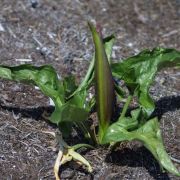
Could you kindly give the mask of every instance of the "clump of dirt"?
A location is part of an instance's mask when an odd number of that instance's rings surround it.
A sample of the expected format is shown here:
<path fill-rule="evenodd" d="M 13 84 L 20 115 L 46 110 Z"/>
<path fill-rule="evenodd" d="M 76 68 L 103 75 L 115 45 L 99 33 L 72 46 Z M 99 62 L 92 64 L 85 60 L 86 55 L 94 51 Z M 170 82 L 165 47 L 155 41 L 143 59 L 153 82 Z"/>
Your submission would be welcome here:
<path fill-rule="evenodd" d="M 179 12 L 180 1 L 173 1 L 163 0 L 159 1 L 123 0 L 119 1 L 115 0 L 90 1 L 74 0 L 59 1 L 53 0 L 28 0 L 24 1 L 10 0 L 1 0 L 0 5 L 0 63 L 6 65 L 16 65 L 27 63 L 38 65 L 49 64 L 53 65 L 61 77 L 74 73 L 78 81 L 83 77 L 91 59 L 93 50 L 91 37 L 87 25 L 87 20 L 97 21 L 102 25 L 104 34 L 108 35 L 115 32 L 116 40 L 112 55 L 114 62 L 135 54 L 146 48 L 152 48 L 158 46 L 180 49 Z M 1 179 L 54 179 L 53 171 L 53 167 L 57 152 L 54 148 L 54 138 L 44 131 L 55 131 L 57 127 L 50 124 L 41 117 L 44 110 L 52 110 L 49 106 L 49 99 L 33 87 L 28 85 L 0 80 L 0 171 Z M 111 152 L 106 148 L 100 147 L 96 149 L 87 151 L 82 153 L 91 163 L 94 170 L 92 174 L 87 173 L 83 168 L 71 162 L 61 168 L 61 175 L 62 179 L 109 179 L 126 179 L 133 180 L 167 179 L 176 180 L 178 178 L 170 174 L 162 172 L 157 162 L 145 148 L 138 142 L 124 143 L 115 151 Z M 157 107 L 154 114 L 160 118 L 161 128 L 168 153 L 177 160 L 180 156 L 180 132 L 179 128 L 180 124 L 180 84 L 179 80 L 180 75 L 178 69 L 167 69 L 158 73 L 154 85 L 151 89 L 151 93 L 156 102 Z M 76 137 L 76 140 L 82 141 L 81 137 Z M 176 166 L 180 169 L 178 162 Z"/>

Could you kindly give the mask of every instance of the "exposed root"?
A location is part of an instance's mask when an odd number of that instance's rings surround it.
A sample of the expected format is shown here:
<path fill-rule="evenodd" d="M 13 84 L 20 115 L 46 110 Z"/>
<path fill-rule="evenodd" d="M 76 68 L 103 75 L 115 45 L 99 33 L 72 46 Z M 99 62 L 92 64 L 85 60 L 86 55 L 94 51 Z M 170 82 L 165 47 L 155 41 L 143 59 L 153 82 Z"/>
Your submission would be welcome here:
<path fill-rule="evenodd" d="M 60 180 L 59 173 L 59 169 L 61 166 L 61 165 L 65 164 L 65 163 L 73 160 L 77 162 L 77 163 L 81 165 L 85 165 L 87 168 L 88 172 L 92 172 L 92 168 L 88 161 L 78 153 L 74 150 L 81 148 L 82 147 L 90 148 L 94 148 L 92 146 L 85 144 L 78 144 L 72 147 L 68 146 L 66 142 L 63 140 L 61 132 L 59 130 L 55 132 L 45 131 L 42 132 L 46 133 L 50 134 L 56 138 L 58 148 L 59 148 L 58 156 L 57 156 L 54 167 L 54 172 L 56 180 Z"/>
<path fill-rule="evenodd" d="M 59 173 L 59 168 L 61 164 L 61 160 L 63 156 L 63 152 L 61 150 L 60 152 L 59 150 L 58 155 L 55 162 L 54 168 L 54 172 L 56 180 L 60 180 Z"/>

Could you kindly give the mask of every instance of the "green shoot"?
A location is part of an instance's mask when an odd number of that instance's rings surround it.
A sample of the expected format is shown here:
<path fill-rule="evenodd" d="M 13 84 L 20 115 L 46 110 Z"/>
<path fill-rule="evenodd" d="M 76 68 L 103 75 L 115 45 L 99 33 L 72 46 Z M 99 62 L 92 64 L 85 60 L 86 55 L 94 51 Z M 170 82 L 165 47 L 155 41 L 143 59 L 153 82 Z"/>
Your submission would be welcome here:
<path fill-rule="evenodd" d="M 97 32 L 94 26 L 90 23 L 89 22 L 89 26 L 91 30 L 95 47 L 95 85 L 96 97 L 97 109 L 99 124 L 99 131 L 98 135 L 99 141 L 100 143 L 102 139 L 104 135 L 104 134 L 108 127 L 111 119 L 112 117 L 115 99 L 114 92 L 114 84 L 107 56 L 104 47 L 102 39 L 98 33 Z"/>

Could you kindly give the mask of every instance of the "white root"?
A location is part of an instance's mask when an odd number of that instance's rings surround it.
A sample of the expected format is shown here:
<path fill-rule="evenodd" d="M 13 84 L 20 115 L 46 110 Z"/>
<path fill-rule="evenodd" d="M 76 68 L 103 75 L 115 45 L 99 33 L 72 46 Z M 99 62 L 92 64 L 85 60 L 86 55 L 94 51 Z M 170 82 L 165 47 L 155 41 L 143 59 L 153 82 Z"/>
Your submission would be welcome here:
<path fill-rule="evenodd" d="M 55 162 L 54 168 L 54 172 L 56 180 L 60 180 L 59 173 L 59 168 L 61 164 L 61 160 L 63 156 L 63 152 L 60 150 L 58 153 L 58 155 Z"/>

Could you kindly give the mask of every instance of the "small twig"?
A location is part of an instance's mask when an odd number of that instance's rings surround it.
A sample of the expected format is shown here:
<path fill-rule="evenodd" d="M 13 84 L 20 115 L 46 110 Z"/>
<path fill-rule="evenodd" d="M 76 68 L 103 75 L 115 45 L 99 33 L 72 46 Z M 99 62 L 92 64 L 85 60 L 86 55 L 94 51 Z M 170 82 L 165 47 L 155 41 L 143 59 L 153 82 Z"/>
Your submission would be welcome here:
<path fill-rule="evenodd" d="M 15 59 L 15 61 L 22 62 L 31 62 L 33 60 L 31 59 Z"/>
<path fill-rule="evenodd" d="M 171 160 L 173 160 L 175 162 L 180 164 L 180 160 L 175 158 L 171 156 L 170 155 Z"/>
<path fill-rule="evenodd" d="M 171 36 L 178 33 L 180 31 L 176 30 L 174 30 L 167 33 L 162 35 L 163 38 Z"/>

